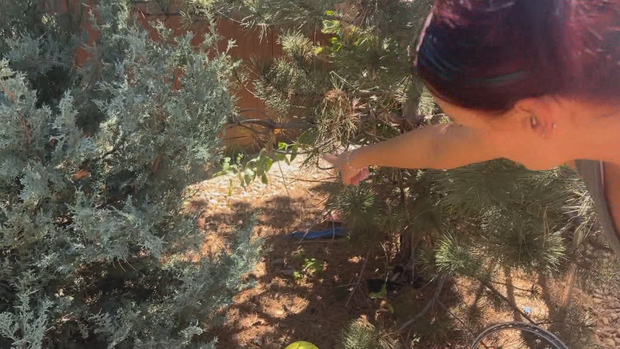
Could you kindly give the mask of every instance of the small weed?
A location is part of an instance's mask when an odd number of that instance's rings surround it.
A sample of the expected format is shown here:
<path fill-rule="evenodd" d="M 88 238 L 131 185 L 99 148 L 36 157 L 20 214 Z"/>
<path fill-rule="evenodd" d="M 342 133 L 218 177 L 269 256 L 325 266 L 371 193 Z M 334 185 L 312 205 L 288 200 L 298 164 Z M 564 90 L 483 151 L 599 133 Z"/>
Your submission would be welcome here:
<path fill-rule="evenodd" d="M 377 299 L 381 300 L 380 306 L 381 308 L 382 309 L 386 310 L 393 314 L 394 312 L 394 307 L 388 302 L 387 297 L 387 285 L 385 282 L 382 287 L 380 292 L 371 292 L 368 296 L 372 299 Z"/>
<path fill-rule="evenodd" d="M 294 271 L 293 276 L 295 281 L 298 282 L 306 278 L 319 276 L 325 268 L 325 262 L 314 258 L 304 258 L 302 267 L 300 271 Z"/>
<path fill-rule="evenodd" d="M 371 292 L 368 296 L 372 299 L 386 299 L 387 297 L 387 284 L 384 283 L 382 287 L 380 292 Z"/>
<path fill-rule="evenodd" d="M 307 275 L 311 276 L 315 276 L 319 274 L 319 273 L 323 271 L 325 263 L 324 261 L 318 261 L 314 258 L 309 258 L 311 259 L 306 258 L 304 265 L 303 270 Z"/>

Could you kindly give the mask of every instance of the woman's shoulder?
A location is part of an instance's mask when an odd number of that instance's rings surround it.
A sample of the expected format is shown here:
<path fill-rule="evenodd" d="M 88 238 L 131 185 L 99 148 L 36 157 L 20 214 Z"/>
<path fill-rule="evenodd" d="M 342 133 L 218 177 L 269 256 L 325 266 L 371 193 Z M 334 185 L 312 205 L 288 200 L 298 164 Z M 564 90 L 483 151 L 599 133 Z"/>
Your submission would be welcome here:
<path fill-rule="evenodd" d="M 602 162 L 594 160 L 575 160 L 566 164 L 573 168 L 580 176 L 584 181 L 590 192 L 594 196 L 598 196 L 599 194 L 604 197 L 604 186 L 602 170 Z"/>
<path fill-rule="evenodd" d="M 618 226 L 614 223 L 618 220 L 617 213 L 614 215 L 613 205 L 609 200 L 614 198 L 606 191 L 605 178 L 605 163 L 594 160 L 577 160 L 575 163 L 575 168 L 583 180 L 594 203 L 595 209 L 597 213 L 598 220 L 607 238 L 609 245 L 616 253 L 620 255 L 620 236 Z"/>
<path fill-rule="evenodd" d="M 588 179 L 598 180 L 602 179 L 601 172 L 601 161 L 593 160 L 588 160 L 580 159 L 578 160 L 574 160 L 567 163 L 568 166 L 573 168 L 576 171 L 583 177 L 588 177 Z"/>

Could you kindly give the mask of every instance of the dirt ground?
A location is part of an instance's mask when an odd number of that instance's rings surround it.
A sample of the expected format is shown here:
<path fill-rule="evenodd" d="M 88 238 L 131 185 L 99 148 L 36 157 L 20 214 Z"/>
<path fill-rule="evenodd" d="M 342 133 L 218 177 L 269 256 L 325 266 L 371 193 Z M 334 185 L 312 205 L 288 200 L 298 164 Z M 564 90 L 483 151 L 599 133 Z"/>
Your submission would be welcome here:
<path fill-rule="evenodd" d="M 328 192 L 338 186 L 332 173 L 317 169 L 300 169 L 301 158 L 289 165 L 276 163 L 271 170 L 269 186 L 258 181 L 246 190 L 236 186 L 229 197 L 230 177 L 216 177 L 193 187 L 194 194 L 188 204 L 191 209 L 200 212 L 200 222 L 206 234 L 205 254 L 221 249 L 236 227 L 244 227 L 256 216 L 255 236 L 265 240 L 264 256 L 250 277 L 255 281 L 255 286 L 239 294 L 230 308 L 225 311 L 227 321 L 214 332 L 222 348 L 233 349 L 282 349 L 292 342 L 302 340 L 311 342 L 322 349 L 337 348 L 344 326 L 351 321 L 364 317 L 384 328 L 392 330 L 419 311 L 433 298 L 434 284 L 417 290 L 403 289 L 387 298 L 394 313 L 386 310 L 386 300 L 372 299 L 363 280 L 367 278 L 383 278 L 385 274 L 385 253 L 379 250 L 357 253 L 345 240 L 309 241 L 300 242 L 286 237 L 289 233 L 331 227 L 324 219 Z M 576 288 L 571 304 L 561 322 L 557 323 L 559 304 L 564 288 L 563 280 L 504 273 L 490 283 L 495 292 L 475 281 L 466 279 L 451 280 L 444 285 L 439 300 L 427 315 L 408 330 L 401 332 L 401 338 L 415 339 L 419 333 L 423 337 L 416 348 L 464 348 L 479 331 L 491 324 L 506 321 L 533 321 L 561 335 L 571 348 L 620 348 L 620 285 L 617 277 L 591 295 Z"/>

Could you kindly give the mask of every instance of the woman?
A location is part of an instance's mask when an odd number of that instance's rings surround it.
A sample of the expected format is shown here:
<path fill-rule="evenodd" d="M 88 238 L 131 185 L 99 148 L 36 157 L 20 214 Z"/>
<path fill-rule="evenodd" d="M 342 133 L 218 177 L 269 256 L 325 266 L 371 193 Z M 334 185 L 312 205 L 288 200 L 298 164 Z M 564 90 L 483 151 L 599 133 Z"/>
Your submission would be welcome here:
<path fill-rule="evenodd" d="M 447 169 L 499 158 L 507 158 L 536 170 L 550 169 L 563 164 L 573 164 L 582 176 L 596 203 L 599 218 L 611 247 L 620 254 L 620 115 L 620 0 L 438 0 L 428 19 L 420 40 L 415 68 L 445 113 L 452 117 L 454 123 L 422 128 L 385 142 L 361 148 L 329 159 L 339 169 L 346 184 L 357 184 L 366 176 L 368 166 Z"/>

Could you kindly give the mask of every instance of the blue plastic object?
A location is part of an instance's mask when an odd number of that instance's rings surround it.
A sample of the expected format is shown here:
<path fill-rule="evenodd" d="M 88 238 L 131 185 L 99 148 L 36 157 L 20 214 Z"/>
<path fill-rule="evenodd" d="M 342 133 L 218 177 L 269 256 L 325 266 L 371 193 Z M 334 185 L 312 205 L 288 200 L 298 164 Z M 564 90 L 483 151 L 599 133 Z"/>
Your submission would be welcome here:
<path fill-rule="evenodd" d="M 288 238 L 302 241 L 305 240 L 313 240 L 330 239 L 343 238 L 347 236 L 345 229 L 341 227 L 337 227 L 328 229 L 325 230 L 304 232 L 306 231 L 295 232 L 286 236 Z"/>

